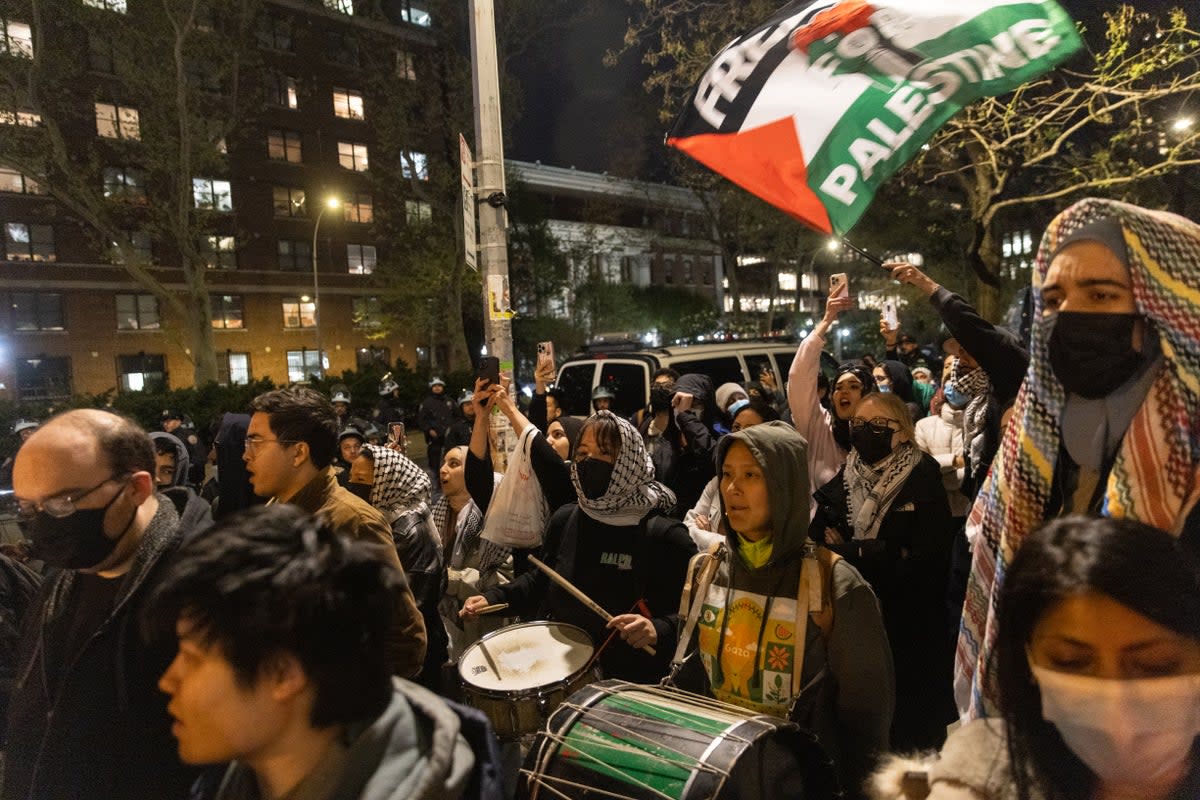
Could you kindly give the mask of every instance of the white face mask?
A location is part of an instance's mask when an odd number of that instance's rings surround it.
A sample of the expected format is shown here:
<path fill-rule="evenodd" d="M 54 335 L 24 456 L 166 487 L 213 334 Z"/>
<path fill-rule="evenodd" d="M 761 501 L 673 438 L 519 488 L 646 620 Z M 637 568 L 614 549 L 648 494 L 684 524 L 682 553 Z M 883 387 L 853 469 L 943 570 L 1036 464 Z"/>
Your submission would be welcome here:
<path fill-rule="evenodd" d="M 1155 784 L 1185 763 L 1200 733 L 1200 674 L 1148 679 L 1115 680 L 1089 677 L 1045 669 L 1030 663 L 1031 669 L 1041 692 L 1043 718 L 1055 725 L 1068 747 L 1106 784 Z"/>

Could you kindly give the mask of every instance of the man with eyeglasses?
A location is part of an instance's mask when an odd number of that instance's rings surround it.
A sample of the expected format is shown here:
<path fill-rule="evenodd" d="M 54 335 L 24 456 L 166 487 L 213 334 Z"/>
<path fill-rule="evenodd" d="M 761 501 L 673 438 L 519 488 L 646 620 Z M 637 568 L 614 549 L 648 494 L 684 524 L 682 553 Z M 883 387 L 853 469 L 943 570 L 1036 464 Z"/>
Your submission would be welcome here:
<path fill-rule="evenodd" d="M 17 658 L 18 671 L 8 714 L 3 800 L 100 797 L 118 800 L 183 796 L 196 773 L 182 765 L 174 750 L 166 706 L 156 689 L 157 677 L 174 656 L 169 638 L 143 639 L 137 617 L 161 570 L 184 536 L 176 505 L 154 489 L 155 451 L 145 431 L 128 419 L 109 412 L 87 409 L 66 412 L 48 421 L 21 447 L 12 472 L 21 528 L 31 544 L 31 555 L 50 568 L 26 625 Z"/>
<path fill-rule="evenodd" d="M 288 503 L 312 514 L 324 515 L 335 532 L 374 544 L 379 557 L 403 573 L 388 522 L 379 511 L 339 485 L 331 465 L 338 446 L 338 422 L 329 398 L 305 386 L 262 393 L 251 402 L 252 415 L 246 435 L 243 459 L 255 493 L 271 502 Z M 390 646 L 394 674 L 412 678 L 422 669 L 427 641 L 423 620 L 406 580 L 398 583 Z"/>

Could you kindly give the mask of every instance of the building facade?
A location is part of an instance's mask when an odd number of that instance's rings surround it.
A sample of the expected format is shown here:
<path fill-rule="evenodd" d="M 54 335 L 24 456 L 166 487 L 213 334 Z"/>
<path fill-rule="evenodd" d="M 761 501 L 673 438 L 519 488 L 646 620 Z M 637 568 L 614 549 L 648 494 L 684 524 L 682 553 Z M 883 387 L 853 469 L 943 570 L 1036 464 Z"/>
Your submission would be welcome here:
<path fill-rule="evenodd" d="M 268 376 L 279 385 L 305 379 L 322 368 L 316 349 L 320 339 L 329 373 L 419 356 L 412 342 L 379 334 L 371 275 L 388 242 L 377 226 L 382 211 L 406 225 L 428 222 L 431 208 L 417 193 L 381 190 L 380 171 L 418 183 L 428 179 L 430 141 L 399 142 L 381 137 L 376 118 L 390 90 L 419 91 L 433 40 L 428 12 L 410 2 L 370 0 L 268 0 L 255 12 L 251 69 L 242 70 L 239 91 L 251 93 L 250 114 L 216 145 L 217 157 L 189 175 L 196 248 L 203 254 L 219 380 L 230 384 Z M 0 228 L 3 232 L 0 292 L 0 396 L 19 401 L 51 400 L 72 394 L 190 386 L 194 381 L 189 322 L 136 276 L 140 268 L 169 292 L 186 293 L 188 277 L 176 248 L 153 235 L 155 214 L 177 198 L 164 196 L 153 174 L 152 132 L 163 120 L 126 100 L 132 76 L 118 74 L 129 31 L 149 0 L 84 0 L 73 34 L 58 22 L 39 33 L 19 4 L 0 12 L 0 55 L 10 70 L 40 58 L 74 58 L 78 88 L 61 126 L 64 146 L 88 156 L 80 180 L 90 180 L 106 211 L 126 221 L 124 249 L 113 248 L 87 223 L 88 206 L 59 200 L 20 168 L 16 135 L 42 136 L 46 126 L 34 98 L 9 95 L 0 99 L 0 157 Z M 215 84 L 211 89 L 214 104 L 236 89 Z M 221 46 L 215 29 L 203 47 Z M 122 266 L 132 251 L 138 268 Z"/>

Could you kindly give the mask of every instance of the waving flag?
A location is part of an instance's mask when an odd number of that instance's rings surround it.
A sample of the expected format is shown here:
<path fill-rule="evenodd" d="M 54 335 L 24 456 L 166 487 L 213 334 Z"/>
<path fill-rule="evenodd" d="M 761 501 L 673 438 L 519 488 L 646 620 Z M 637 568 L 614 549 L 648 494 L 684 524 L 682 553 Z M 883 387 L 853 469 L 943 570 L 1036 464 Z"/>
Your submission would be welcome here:
<path fill-rule="evenodd" d="M 669 144 L 812 227 L 828 233 L 845 234 L 864 213 L 878 187 L 912 157 L 940 126 L 967 104 L 983 96 L 1004 94 L 1050 69 L 1076 51 L 1081 43 L 1071 18 L 1051 0 L 800 0 L 785 5 L 768 21 L 723 49 L 704 73 L 667 140 Z"/>

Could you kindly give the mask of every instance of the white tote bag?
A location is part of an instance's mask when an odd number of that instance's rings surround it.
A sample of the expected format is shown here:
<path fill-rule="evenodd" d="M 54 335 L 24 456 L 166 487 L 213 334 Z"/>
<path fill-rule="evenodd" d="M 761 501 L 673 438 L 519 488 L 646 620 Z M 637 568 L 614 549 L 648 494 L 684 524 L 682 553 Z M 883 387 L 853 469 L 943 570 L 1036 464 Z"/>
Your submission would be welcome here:
<path fill-rule="evenodd" d="M 530 452 L 533 437 L 540 433 L 530 424 L 521 434 L 513 451 L 510 455 L 506 472 L 498 487 L 494 490 L 485 520 L 482 537 L 504 547 L 515 548 L 532 548 L 540 546 L 549 516 L 549 507 L 531 463 Z"/>

